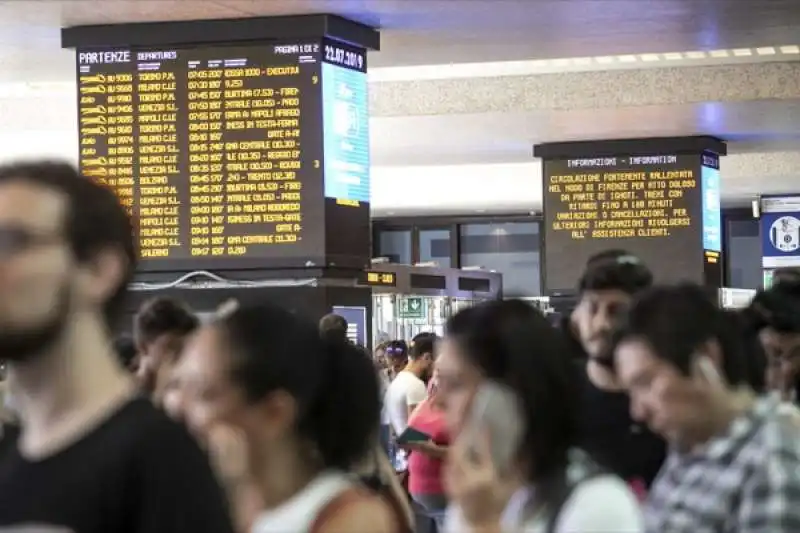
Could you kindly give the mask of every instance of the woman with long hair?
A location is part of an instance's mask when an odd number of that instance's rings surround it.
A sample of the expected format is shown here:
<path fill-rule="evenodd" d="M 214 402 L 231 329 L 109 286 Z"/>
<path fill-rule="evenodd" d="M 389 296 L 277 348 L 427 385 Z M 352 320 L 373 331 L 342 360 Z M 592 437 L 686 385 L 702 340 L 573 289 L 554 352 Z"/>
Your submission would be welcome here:
<path fill-rule="evenodd" d="M 453 438 L 445 479 L 451 502 L 446 521 L 447 532 L 539 531 L 560 533 L 591 532 L 638 532 L 644 528 L 637 499 L 622 479 L 601 469 L 576 447 L 576 405 L 575 382 L 563 338 L 537 309 L 520 300 L 487 302 L 461 311 L 449 320 L 437 363 L 439 386 L 449 430 Z"/>
<path fill-rule="evenodd" d="M 216 453 L 223 458 L 221 467 L 234 504 L 239 506 L 237 486 L 249 497 L 248 513 L 239 513 L 241 530 L 256 533 L 324 533 L 334 531 L 368 531 L 376 533 L 395 533 L 399 528 L 388 506 L 372 492 L 364 488 L 348 471 L 372 450 L 378 434 L 379 390 L 373 364 L 359 348 L 343 341 L 321 338 L 316 324 L 270 304 L 238 308 L 205 326 L 192 338 L 181 362 L 181 383 L 186 392 L 186 422 L 213 448 L 226 441 L 231 452 Z"/>

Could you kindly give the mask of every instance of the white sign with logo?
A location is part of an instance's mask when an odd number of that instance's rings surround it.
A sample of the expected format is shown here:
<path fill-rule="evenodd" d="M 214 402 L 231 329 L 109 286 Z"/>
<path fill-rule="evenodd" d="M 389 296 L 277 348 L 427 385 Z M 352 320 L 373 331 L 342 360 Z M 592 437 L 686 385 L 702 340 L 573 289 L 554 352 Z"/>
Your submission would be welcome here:
<path fill-rule="evenodd" d="M 762 267 L 767 268 L 793 267 L 800 266 L 800 194 L 791 196 L 767 197 L 762 199 L 761 204 L 762 211 L 761 222 L 762 257 Z"/>

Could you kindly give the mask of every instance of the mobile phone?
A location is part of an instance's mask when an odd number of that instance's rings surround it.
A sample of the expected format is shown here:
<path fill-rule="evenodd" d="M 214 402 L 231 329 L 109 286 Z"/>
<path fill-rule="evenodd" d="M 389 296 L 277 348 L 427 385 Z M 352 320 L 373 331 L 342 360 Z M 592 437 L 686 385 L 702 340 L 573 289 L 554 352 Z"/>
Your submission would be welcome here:
<path fill-rule="evenodd" d="M 488 381 L 481 385 L 473 398 L 472 403 L 465 428 L 469 442 L 478 443 L 488 435 L 492 464 L 499 474 L 505 475 L 515 468 L 515 460 L 523 439 L 525 426 L 522 406 L 515 392 L 509 387 L 494 381 Z"/>
<path fill-rule="evenodd" d="M 698 356 L 695 360 L 696 366 L 701 374 L 710 384 L 717 385 L 723 382 L 722 376 L 710 358 L 706 356 Z"/>
<path fill-rule="evenodd" d="M 402 445 L 414 443 L 419 442 L 427 442 L 432 440 L 431 436 L 412 427 L 407 427 L 396 439 L 397 443 Z"/>

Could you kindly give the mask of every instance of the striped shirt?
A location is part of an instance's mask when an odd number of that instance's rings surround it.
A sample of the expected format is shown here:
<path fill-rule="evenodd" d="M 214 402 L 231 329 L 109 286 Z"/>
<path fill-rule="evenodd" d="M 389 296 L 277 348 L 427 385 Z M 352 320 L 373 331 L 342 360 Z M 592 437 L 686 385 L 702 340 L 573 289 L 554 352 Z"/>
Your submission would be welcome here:
<path fill-rule="evenodd" d="M 715 438 L 700 451 L 685 453 L 672 452 L 652 486 L 645 510 L 646 529 L 648 533 L 793 533 L 800 531 L 800 425 L 796 414 L 780 406 L 776 397 L 765 397 L 758 400 L 750 411 L 735 420 L 725 433 Z"/>

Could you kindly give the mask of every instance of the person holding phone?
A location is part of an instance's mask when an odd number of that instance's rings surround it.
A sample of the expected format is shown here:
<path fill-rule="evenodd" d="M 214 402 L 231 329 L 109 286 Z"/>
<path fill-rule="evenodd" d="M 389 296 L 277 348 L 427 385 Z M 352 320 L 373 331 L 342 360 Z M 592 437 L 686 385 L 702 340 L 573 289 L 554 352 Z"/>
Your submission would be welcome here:
<path fill-rule="evenodd" d="M 577 449 L 575 381 L 570 359 L 564 356 L 564 337 L 550 325 L 542 313 L 520 299 L 488 302 L 461 311 L 449 320 L 437 363 L 439 390 L 448 429 L 454 438 L 445 474 L 445 483 L 451 502 L 446 515 L 445 531 L 449 533 L 492 533 L 501 531 L 559 533 L 641 532 L 644 528 L 637 498 L 622 479 L 594 464 L 586 454 Z"/>
<path fill-rule="evenodd" d="M 438 394 L 438 377 L 435 369 L 428 386 L 428 396 L 413 412 L 409 421 L 409 433 L 413 430 L 418 438 L 409 440 L 404 444 L 398 439 L 400 445 L 411 451 L 408 464 L 408 487 L 411 497 L 424 511 L 426 516 L 433 520 L 439 533 L 443 533 L 445 512 L 447 505 L 447 499 L 443 484 L 442 470 L 447 453 L 450 439 L 444 416 L 441 398 Z"/>
<path fill-rule="evenodd" d="M 795 410 L 780 409 L 780 399 L 772 395 L 758 397 L 748 385 L 749 369 L 744 345 L 706 289 L 695 285 L 655 288 L 640 296 L 629 311 L 612 344 L 616 374 L 630 395 L 632 415 L 669 441 L 671 451 L 652 487 L 645 508 L 646 532 L 692 533 L 699 531 L 750 533 L 787 533 L 800 531 L 800 431 Z"/>

